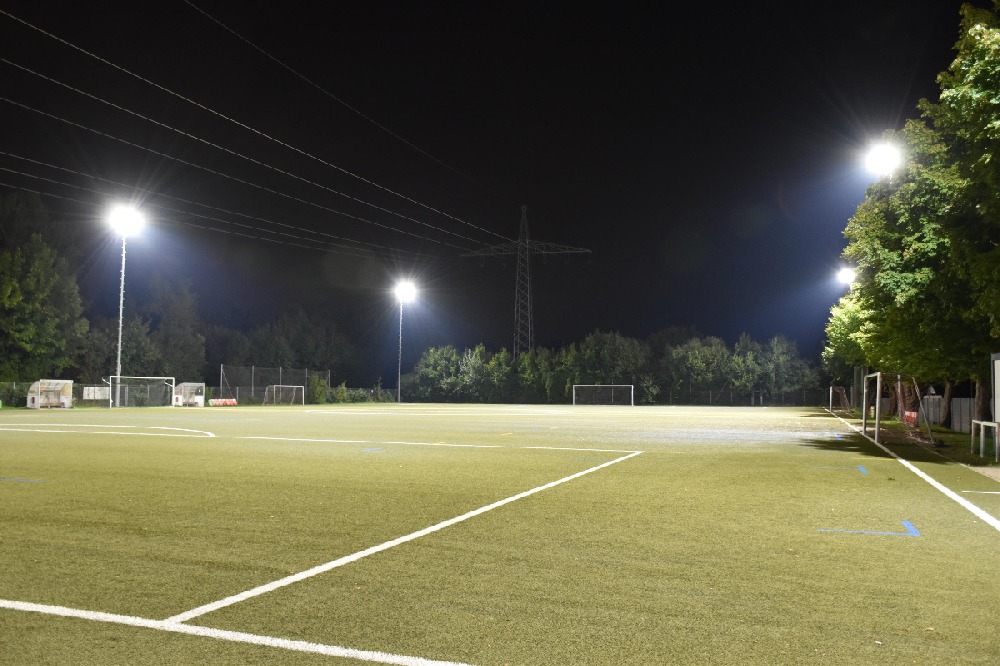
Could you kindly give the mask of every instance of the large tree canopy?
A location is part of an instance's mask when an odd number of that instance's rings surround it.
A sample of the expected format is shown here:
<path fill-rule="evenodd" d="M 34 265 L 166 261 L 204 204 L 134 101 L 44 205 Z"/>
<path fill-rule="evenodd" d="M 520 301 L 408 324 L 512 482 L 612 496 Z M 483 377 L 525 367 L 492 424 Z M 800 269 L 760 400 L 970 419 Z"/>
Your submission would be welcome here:
<path fill-rule="evenodd" d="M 8 381 L 48 377 L 57 378 L 72 365 L 88 327 L 87 320 L 82 317 L 82 305 L 75 277 L 70 273 L 66 263 L 38 234 L 34 234 L 21 247 L 0 250 L 0 380 Z"/>
<path fill-rule="evenodd" d="M 997 167 L 1000 143 L 1000 2 L 991 11 L 965 6 L 955 61 L 938 78 L 942 91 L 938 103 L 921 101 L 922 121 L 909 121 L 903 130 L 886 137 L 905 151 L 905 168 L 873 185 L 844 230 L 849 243 L 843 255 L 857 265 L 858 277 L 853 291 L 834 307 L 827 328 L 827 345 L 823 359 L 831 369 L 842 362 L 913 373 L 927 380 L 983 380 L 988 356 L 1000 343 L 1000 184 Z"/>

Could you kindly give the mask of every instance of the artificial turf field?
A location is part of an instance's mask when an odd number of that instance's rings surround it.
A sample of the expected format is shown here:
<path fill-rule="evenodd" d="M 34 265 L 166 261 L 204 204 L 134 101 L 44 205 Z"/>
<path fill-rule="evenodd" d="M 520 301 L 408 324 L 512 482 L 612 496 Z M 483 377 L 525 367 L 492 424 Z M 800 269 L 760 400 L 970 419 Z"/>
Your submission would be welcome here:
<path fill-rule="evenodd" d="M 823 411 L 799 408 L 565 407 L 451 405 L 354 405 L 256 408 L 0 410 L 0 663 L 9 664 L 526 664 L 994 664 L 1000 661 L 1000 483 L 913 446 L 890 448 L 904 463 Z"/>

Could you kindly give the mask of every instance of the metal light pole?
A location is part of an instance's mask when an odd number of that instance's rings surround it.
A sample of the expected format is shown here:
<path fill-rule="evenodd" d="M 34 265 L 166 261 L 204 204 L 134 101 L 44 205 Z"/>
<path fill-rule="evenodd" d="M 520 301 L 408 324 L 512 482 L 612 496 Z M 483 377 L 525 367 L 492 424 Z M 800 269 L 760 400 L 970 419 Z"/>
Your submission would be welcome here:
<path fill-rule="evenodd" d="M 400 281 L 396 286 L 394 291 L 396 298 L 399 303 L 399 351 L 397 373 L 397 403 L 401 403 L 401 375 L 402 353 L 402 333 L 403 311 L 403 304 L 412 302 L 416 297 L 416 287 L 412 281 Z"/>
<path fill-rule="evenodd" d="M 122 204 L 112 206 L 108 218 L 112 228 L 122 239 L 119 305 L 118 340 L 116 366 L 116 392 L 114 402 L 114 406 L 120 406 L 120 380 L 122 369 L 121 359 L 122 345 L 124 292 L 125 286 L 125 268 L 126 240 L 129 235 L 135 235 L 140 232 L 145 222 L 143 214 L 136 208 Z"/>

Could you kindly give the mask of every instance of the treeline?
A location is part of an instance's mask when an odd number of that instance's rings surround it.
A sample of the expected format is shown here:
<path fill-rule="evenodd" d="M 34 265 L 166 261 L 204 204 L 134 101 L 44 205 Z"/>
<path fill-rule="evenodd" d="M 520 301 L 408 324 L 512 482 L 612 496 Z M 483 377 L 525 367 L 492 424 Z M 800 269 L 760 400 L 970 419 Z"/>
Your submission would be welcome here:
<path fill-rule="evenodd" d="M 78 227 L 52 220 L 37 195 L 17 190 L 0 195 L 0 382 L 30 381 L 44 377 L 72 379 L 81 383 L 98 384 L 115 370 L 118 344 L 118 319 L 86 311 L 76 278 L 79 267 L 87 261 L 79 249 L 87 244 Z M 306 368 L 331 371 L 333 376 L 352 379 L 364 373 L 363 355 L 330 315 L 293 310 L 274 320 L 255 325 L 245 331 L 226 326 L 207 324 L 199 317 L 197 299 L 191 283 L 152 280 L 149 297 L 140 303 L 127 302 L 122 330 L 122 375 L 173 376 L 180 381 L 218 381 L 219 364 Z"/>
<path fill-rule="evenodd" d="M 745 334 L 730 348 L 718 337 L 698 337 L 688 329 L 669 329 L 642 341 L 613 332 L 593 332 L 580 343 L 557 349 L 538 348 L 515 359 L 506 349 L 489 353 L 482 344 L 460 352 L 452 345 L 425 350 L 412 372 L 403 377 L 401 386 L 404 401 L 564 404 L 571 401 L 573 384 L 632 384 L 635 388 L 635 401 L 640 404 L 799 404 L 821 400 L 816 370 L 798 355 L 795 344 L 779 335 L 762 344 Z"/>
<path fill-rule="evenodd" d="M 920 119 L 907 122 L 903 130 L 884 137 L 903 153 L 903 166 L 871 187 L 844 230 L 849 243 L 843 256 L 857 267 L 856 285 L 832 310 L 822 360 L 832 376 L 848 381 L 854 365 L 908 373 L 946 387 L 945 406 L 953 384 L 972 380 L 976 385 L 976 418 L 989 420 L 989 353 L 1000 351 L 1000 159 L 1000 131 L 1000 16 L 997 3 L 992 11 L 964 5 L 956 56 L 949 69 L 938 76 L 941 92 L 938 102 L 920 101 Z"/>
<path fill-rule="evenodd" d="M 538 348 L 515 359 L 505 348 L 492 353 L 482 345 L 461 352 L 450 346 L 427 349 L 404 379 L 402 390 L 404 400 L 482 402 L 565 403 L 571 401 L 573 384 L 633 384 L 639 403 L 761 404 L 802 403 L 802 391 L 817 387 L 816 371 L 799 356 L 794 344 L 780 336 L 760 344 L 744 334 L 731 349 L 720 338 L 699 336 L 689 329 L 668 329 L 641 341 L 615 333 L 593 332 L 582 341 L 559 349 Z M 116 367 L 118 320 L 86 312 L 76 279 L 75 239 L 63 229 L 56 233 L 37 195 L 17 191 L 0 197 L 0 382 L 25 382 L 45 377 L 70 379 L 87 384 L 100 384 Z M 153 280 L 142 303 L 127 303 L 122 331 L 122 375 L 173 376 L 182 381 L 218 382 L 220 365 L 302 368 L 331 372 L 333 386 L 324 397 L 337 400 L 348 386 L 370 381 L 381 396 L 381 381 L 371 374 L 362 349 L 338 325 L 333 316 L 296 309 L 244 331 L 227 326 L 206 324 L 199 316 L 197 300 L 191 284 Z M 46 238 L 61 244 L 57 250 Z"/>

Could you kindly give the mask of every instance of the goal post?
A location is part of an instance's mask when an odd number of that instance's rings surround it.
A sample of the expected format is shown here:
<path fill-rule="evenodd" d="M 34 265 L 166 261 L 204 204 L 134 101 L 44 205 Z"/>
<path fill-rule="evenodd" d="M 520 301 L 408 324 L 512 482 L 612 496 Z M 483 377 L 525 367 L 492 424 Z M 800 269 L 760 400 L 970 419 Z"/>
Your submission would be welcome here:
<path fill-rule="evenodd" d="M 121 376 L 112 376 L 107 380 L 110 386 L 109 397 L 109 407 L 172 407 L 174 403 L 175 383 L 175 377 Z"/>
<path fill-rule="evenodd" d="M 869 418 L 874 416 L 874 442 L 878 444 L 884 431 L 883 424 L 888 418 L 898 424 L 900 433 L 904 438 L 920 444 L 931 445 L 936 444 L 927 415 L 927 410 L 915 377 L 909 374 L 877 372 L 865 375 L 862 410 L 862 433 L 867 435 Z"/>
<path fill-rule="evenodd" d="M 305 387 L 302 385 L 268 385 L 265 390 L 263 404 L 272 404 L 276 405 L 285 404 L 297 404 L 304 405 Z"/>
<path fill-rule="evenodd" d="M 634 406 L 634 385 L 628 385 L 574 384 L 572 388 L 573 405 L 623 405 Z"/>

